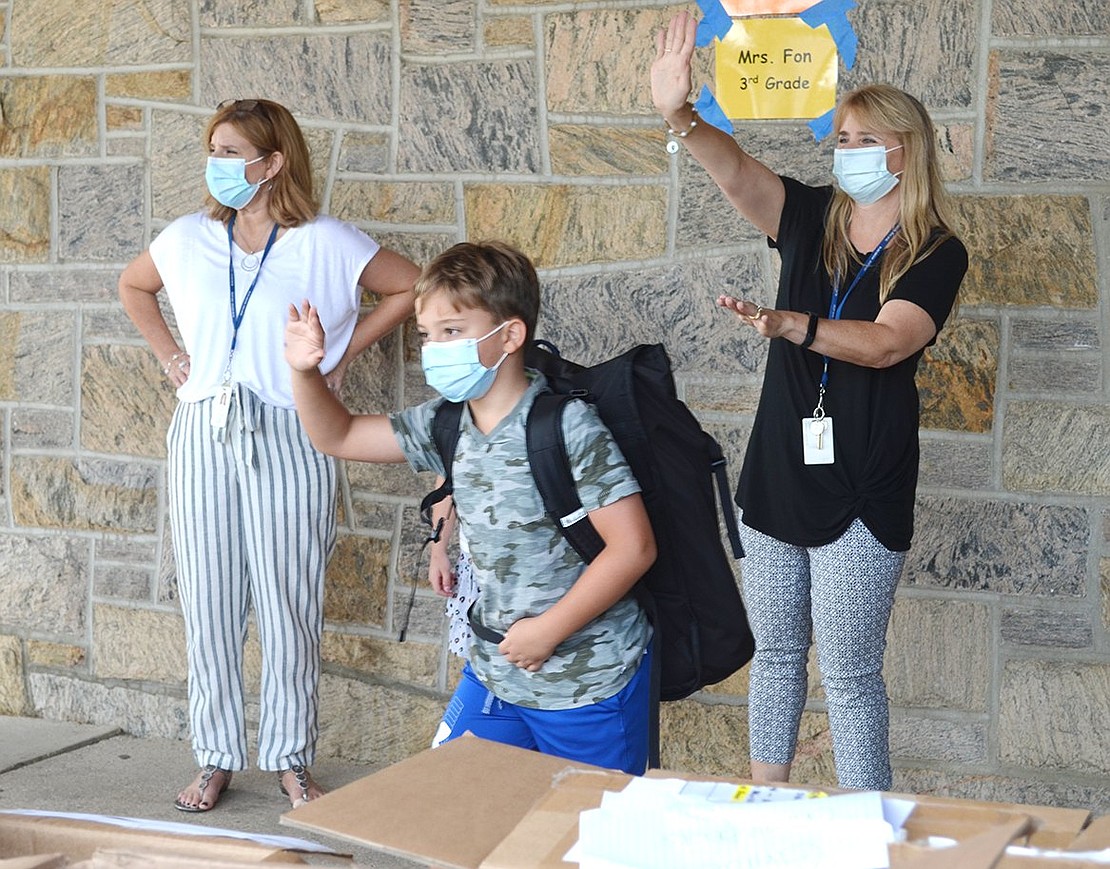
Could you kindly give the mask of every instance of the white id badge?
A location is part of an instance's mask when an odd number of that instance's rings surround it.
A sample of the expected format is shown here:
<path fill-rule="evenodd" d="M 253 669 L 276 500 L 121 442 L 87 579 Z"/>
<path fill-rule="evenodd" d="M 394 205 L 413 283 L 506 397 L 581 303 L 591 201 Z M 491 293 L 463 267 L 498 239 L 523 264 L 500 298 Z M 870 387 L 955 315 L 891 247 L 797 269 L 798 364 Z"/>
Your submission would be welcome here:
<path fill-rule="evenodd" d="M 215 398 L 212 405 L 211 424 L 214 429 L 221 429 L 225 427 L 228 419 L 233 389 L 232 385 L 224 385 L 220 389 Z"/>
<path fill-rule="evenodd" d="M 804 462 L 808 465 L 834 463 L 833 421 L 830 416 L 803 418 L 801 422 Z"/>

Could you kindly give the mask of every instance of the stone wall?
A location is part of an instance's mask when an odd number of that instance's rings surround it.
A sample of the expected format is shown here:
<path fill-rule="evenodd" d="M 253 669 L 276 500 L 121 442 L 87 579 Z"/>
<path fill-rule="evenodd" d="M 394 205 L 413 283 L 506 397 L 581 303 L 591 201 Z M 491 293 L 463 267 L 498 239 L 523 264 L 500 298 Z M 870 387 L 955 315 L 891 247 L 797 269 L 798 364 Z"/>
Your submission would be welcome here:
<path fill-rule="evenodd" d="M 645 81 L 656 29 L 675 6 L 654 0 L 172 0 L 76 2 L 0 0 L 0 638 L 0 712 L 118 725 L 138 735 L 186 736 L 182 635 L 165 514 L 164 432 L 175 398 L 114 296 L 118 272 L 171 218 L 200 206 L 203 183 L 201 132 L 213 106 L 227 97 L 271 96 L 292 108 L 307 130 L 325 208 L 420 261 L 460 238 L 506 237 L 536 257 L 544 283 L 543 333 L 573 358 L 600 359 L 636 341 L 665 341 L 677 368 L 681 393 L 739 466 L 766 348 L 713 309 L 722 290 L 771 300 L 776 260 L 686 156 L 668 157 Z M 917 534 L 892 625 L 887 663 L 898 788 L 1110 808 L 1110 454 L 1107 363 L 1110 338 L 1110 93 L 1110 7 L 1101 0 L 863 0 L 850 16 L 860 40 L 859 59 L 841 85 L 884 79 L 919 94 L 931 109 L 972 261 L 959 314 L 932 352 L 921 382 L 925 424 Z M 445 652 L 441 601 L 420 585 L 408 642 L 395 642 L 411 583 L 423 581 L 415 503 L 430 483 L 403 469 L 347 466 L 342 491 L 341 538 L 327 587 L 322 751 L 371 762 L 393 761 L 425 746 L 459 667 Z M 746 774 L 746 672 L 664 711 L 664 763 L 677 768 Z M 389 409 L 426 398 L 411 330 L 399 330 L 353 369 L 344 396 L 357 409 Z M 811 182 L 829 179 L 830 149 L 798 121 L 740 124 L 743 143 L 768 162 Z M 799 779 L 832 780 L 822 693 L 815 679 L 798 764 Z"/>

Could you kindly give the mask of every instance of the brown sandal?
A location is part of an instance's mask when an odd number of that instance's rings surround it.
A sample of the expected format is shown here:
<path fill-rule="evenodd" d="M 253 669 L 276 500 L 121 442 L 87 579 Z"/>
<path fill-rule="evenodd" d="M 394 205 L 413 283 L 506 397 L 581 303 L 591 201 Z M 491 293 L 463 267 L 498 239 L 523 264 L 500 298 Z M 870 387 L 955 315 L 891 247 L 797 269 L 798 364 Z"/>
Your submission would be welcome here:
<path fill-rule="evenodd" d="M 289 797 L 293 808 L 298 808 L 324 793 L 317 783 L 313 780 L 309 771 L 304 765 L 293 765 L 288 768 L 277 772 L 280 792 L 285 796 Z M 284 778 L 289 773 L 293 773 L 300 795 L 295 797 L 289 793 L 284 784 Z M 317 792 L 316 797 L 310 796 L 310 789 Z"/>
<path fill-rule="evenodd" d="M 223 793 L 227 790 L 232 778 L 232 772 L 210 764 L 203 767 L 193 785 L 199 790 L 200 798 L 196 803 L 185 802 L 182 798 L 183 791 L 174 801 L 174 807 L 180 811 L 192 813 L 207 812 L 215 807 Z M 222 778 L 211 800 L 204 795 L 212 780 L 218 773 Z"/>

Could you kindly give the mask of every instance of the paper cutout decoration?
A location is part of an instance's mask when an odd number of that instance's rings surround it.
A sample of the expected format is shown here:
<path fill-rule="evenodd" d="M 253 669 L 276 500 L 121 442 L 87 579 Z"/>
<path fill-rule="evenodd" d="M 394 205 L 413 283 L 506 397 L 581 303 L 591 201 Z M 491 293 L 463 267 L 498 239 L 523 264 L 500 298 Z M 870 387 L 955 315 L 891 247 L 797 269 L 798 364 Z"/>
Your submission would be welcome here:
<path fill-rule="evenodd" d="M 756 18 L 735 21 L 727 36 L 718 44 L 716 54 L 716 98 L 726 116 L 733 119 L 758 119 L 819 118 L 835 106 L 838 65 L 837 47 L 829 28 L 823 25 L 815 29 L 800 18 Z"/>

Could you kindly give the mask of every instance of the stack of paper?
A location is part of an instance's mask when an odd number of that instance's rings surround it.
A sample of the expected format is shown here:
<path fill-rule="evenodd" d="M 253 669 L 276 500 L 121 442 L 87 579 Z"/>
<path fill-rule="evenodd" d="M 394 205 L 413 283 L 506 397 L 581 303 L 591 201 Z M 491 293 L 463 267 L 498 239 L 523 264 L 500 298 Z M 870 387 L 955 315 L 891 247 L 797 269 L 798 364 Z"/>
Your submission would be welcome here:
<path fill-rule="evenodd" d="M 913 807 L 911 802 L 885 799 L 877 792 L 861 792 L 835 796 L 782 788 L 756 788 L 716 783 L 692 783 L 677 779 L 634 778 L 622 792 L 605 792 L 601 806 L 579 814 L 579 841 L 564 859 L 587 869 L 681 869 L 685 867 L 728 866 L 734 869 L 813 869 L 884 869 L 889 866 L 888 846 Z"/>

